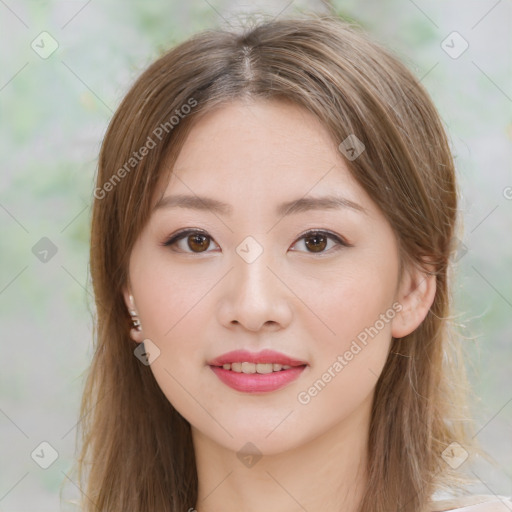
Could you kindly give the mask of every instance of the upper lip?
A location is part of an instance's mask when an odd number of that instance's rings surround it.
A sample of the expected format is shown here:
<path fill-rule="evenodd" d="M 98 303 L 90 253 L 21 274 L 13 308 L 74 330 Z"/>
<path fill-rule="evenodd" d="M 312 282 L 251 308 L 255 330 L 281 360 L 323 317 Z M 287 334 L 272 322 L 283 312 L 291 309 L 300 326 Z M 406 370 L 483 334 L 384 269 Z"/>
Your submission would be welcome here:
<path fill-rule="evenodd" d="M 259 352 L 250 352 L 246 350 L 237 350 L 226 353 L 215 358 L 208 363 L 211 366 L 221 366 L 225 364 L 236 362 L 265 363 L 275 363 L 283 365 L 298 366 L 307 365 L 308 363 L 288 356 L 282 353 L 267 349 Z"/>

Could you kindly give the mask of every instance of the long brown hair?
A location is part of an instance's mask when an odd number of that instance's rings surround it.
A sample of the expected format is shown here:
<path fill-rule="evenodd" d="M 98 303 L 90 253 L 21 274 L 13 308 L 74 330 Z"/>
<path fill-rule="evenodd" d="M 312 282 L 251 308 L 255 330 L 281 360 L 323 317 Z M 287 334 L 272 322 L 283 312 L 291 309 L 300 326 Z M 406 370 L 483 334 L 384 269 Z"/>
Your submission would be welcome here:
<path fill-rule="evenodd" d="M 201 32 L 162 55 L 137 79 L 124 98 L 111 121 L 101 147 L 91 223 L 90 267 L 96 307 L 94 356 L 85 382 L 77 440 L 82 445 L 78 460 L 78 479 L 83 492 L 82 510 L 118 512 L 185 511 L 196 506 L 198 482 L 189 423 L 170 404 L 147 367 L 133 355 L 137 344 L 129 337 L 130 319 L 122 296 L 132 246 L 148 220 L 157 188 L 167 177 L 189 129 L 206 113 L 230 100 L 245 97 L 291 101 L 317 115 L 337 145 L 354 134 L 366 147 L 357 159 L 346 159 L 349 170 L 386 216 L 398 238 L 402 263 L 422 266 L 427 261 L 433 265 L 437 286 L 435 298 L 427 317 L 413 333 L 401 339 L 393 339 L 388 359 L 376 385 L 369 434 L 368 479 L 359 512 L 425 511 L 435 490 L 461 490 L 468 481 L 450 460 L 456 442 L 471 455 L 482 452 L 476 444 L 468 406 L 466 369 L 460 341 L 452 320 L 450 286 L 457 234 L 457 188 L 453 161 L 445 131 L 427 92 L 397 57 L 370 39 L 360 28 L 330 15 L 309 14 L 264 22 L 238 32 L 216 29 Z"/>

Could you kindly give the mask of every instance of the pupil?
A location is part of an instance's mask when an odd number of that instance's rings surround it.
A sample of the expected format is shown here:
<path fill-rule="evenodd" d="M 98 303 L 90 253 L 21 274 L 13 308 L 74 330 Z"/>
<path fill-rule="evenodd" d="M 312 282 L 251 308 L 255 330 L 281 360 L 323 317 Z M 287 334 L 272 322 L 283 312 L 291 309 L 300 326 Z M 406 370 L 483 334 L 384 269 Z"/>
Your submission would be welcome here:
<path fill-rule="evenodd" d="M 201 242 L 203 245 L 206 240 L 207 242 L 207 237 L 205 235 L 195 234 L 196 235 L 191 235 L 189 238 L 189 246 L 193 251 L 194 249 L 193 245 L 197 243 L 199 247 L 199 251 L 196 252 L 201 252 L 207 249 L 209 244 L 208 242 L 206 245 L 201 246 Z"/>
<path fill-rule="evenodd" d="M 305 239 L 306 246 L 310 249 L 313 249 L 313 252 L 321 252 L 324 248 L 325 250 L 326 242 L 326 237 L 320 234 L 316 234 L 310 236 Z M 309 240 L 315 240 L 314 244 L 318 244 L 318 241 L 321 240 L 320 245 L 313 245 L 307 241 Z"/>

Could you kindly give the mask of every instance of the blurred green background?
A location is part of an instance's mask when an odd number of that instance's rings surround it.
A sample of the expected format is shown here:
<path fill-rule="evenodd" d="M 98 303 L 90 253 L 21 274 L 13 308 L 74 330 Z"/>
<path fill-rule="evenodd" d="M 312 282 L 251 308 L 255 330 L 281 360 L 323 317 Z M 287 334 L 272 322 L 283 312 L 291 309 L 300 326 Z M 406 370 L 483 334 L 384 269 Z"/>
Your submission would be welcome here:
<path fill-rule="evenodd" d="M 413 71 L 429 91 L 445 123 L 456 160 L 461 190 L 461 208 L 465 226 L 457 262 L 456 319 L 462 325 L 471 359 L 470 378 L 478 405 L 475 415 L 479 440 L 496 462 L 496 466 L 482 461 L 471 470 L 479 482 L 474 492 L 512 495 L 512 237 L 512 4 L 503 1 L 450 1 L 305 1 L 241 2 L 195 0 L 188 2 L 161 0 L 125 2 L 118 0 L 0 1 L 0 146 L 2 165 L 0 184 L 0 255 L 0 314 L 3 336 L 0 370 L 0 512 L 75 510 L 69 505 L 59 503 L 59 486 L 66 481 L 65 499 L 76 499 L 80 491 L 68 477 L 74 457 L 76 428 L 83 377 L 92 353 L 92 299 L 88 267 L 89 219 L 99 147 L 109 120 L 126 91 L 140 72 L 162 52 L 200 30 L 235 23 L 244 12 L 276 17 L 307 11 L 334 12 L 361 24 L 378 40 L 396 53 Z M 47 469 L 41 468 L 53 458 L 58 457 Z"/>

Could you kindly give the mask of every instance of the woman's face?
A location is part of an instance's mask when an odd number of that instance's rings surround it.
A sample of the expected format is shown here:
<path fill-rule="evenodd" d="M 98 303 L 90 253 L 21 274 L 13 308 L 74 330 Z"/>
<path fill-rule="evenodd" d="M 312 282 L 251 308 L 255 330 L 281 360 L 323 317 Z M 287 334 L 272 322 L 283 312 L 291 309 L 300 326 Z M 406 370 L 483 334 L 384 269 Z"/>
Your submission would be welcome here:
<path fill-rule="evenodd" d="M 124 293 L 127 306 L 132 293 L 143 331 L 135 335 L 150 354 L 150 368 L 166 397 L 196 432 L 235 452 L 249 441 L 266 455 L 289 450 L 320 436 L 335 427 L 361 429 L 361 417 L 367 419 L 376 382 L 386 361 L 392 336 L 402 336 L 398 248 L 392 229 L 375 204 L 351 176 L 338 149 L 314 115 L 292 104 L 260 101 L 252 103 L 232 102 L 206 115 L 190 132 L 165 189 L 159 190 L 158 199 L 163 198 L 133 248 L 129 268 L 129 284 Z M 230 387 L 209 364 L 224 353 L 242 349 L 253 353 L 271 349 L 308 365 L 270 374 L 243 375 L 231 369 L 222 371 L 235 379 L 239 388 Z M 184 230 L 199 231 L 185 236 L 166 246 L 166 242 Z M 315 200 L 329 196 L 339 201 L 329 207 Z M 171 204 L 170 197 L 189 196 L 181 206 Z M 266 372 L 275 367 L 263 366 L 258 369 Z"/>

